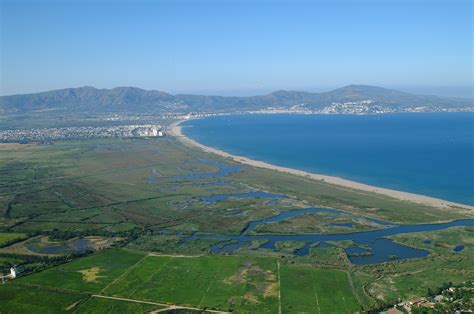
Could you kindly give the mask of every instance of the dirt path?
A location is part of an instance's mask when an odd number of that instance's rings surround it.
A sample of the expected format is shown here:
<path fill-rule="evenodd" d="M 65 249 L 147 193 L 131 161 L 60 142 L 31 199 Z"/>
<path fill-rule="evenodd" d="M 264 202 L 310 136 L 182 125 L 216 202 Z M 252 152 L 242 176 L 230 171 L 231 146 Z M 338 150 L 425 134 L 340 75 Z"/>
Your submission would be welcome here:
<path fill-rule="evenodd" d="M 346 270 L 346 275 L 347 275 L 352 292 L 354 296 L 360 305 L 362 305 L 362 302 L 359 295 L 355 289 L 352 278 L 351 274 L 347 271 Z"/>
<path fill-rule="evenodd" d="M 170 305 L 168 304 L 155 302 L 132 299 L 117 297 L 98 295 L 92 295 L 92 297 L 99 298 L 115 300 L 122 301 L 138 303 L 161 306 L 166 308 L 156 310 L 150 313 L 157 313 L 172 309 L 186 309 L 199 311 L 203 311 L 213 313 L 228 313 L 228 312 L 213 310 L 206 310 L 198 308 L 190 307 L 175 305 Z"/>
<path fill-rule="evenodd" d="M 215 273 L 213 277 L 210 281 L 205 293 L 201 299 L 199 305 L 197 306 L 201 307 L 204 300 L 208 294 L 212 285 L 216 279 L 218 274 L 220 273 L 220 271 L 224 266 L 224 264 L 221 264 L 219 268 Z"/>
<path fill-rule="evenodd" d="M 316 290 L 316 286 L 313 284 L 312 286 L 313 288 L 316 301 L 318 308 L 318 313 L 321 314 L 321 310 L 320 308 L 318 295 Z M 315 280 L 313 272 L 309 272 L 311 273 L 311 276 L 313 280 L 314 283 L 315 281 Z"/>
<path fill-rule="evenodd" d="M 165 254 L 161 254 L 150 252 L 149 251 L 148 256 L 161 257 L 169 257 L 186 258 L 196 258 L 205 256 L 207 255 L 179 255 Z"/>
<path fill-rule="evenodd" d="M 138 300 L 125 298 L 108 296 L 100 295 L 92 295 L 91 297 L 107 299 L 124 301 L 138 303 L 154 305 L 169 307 L 171 305 L 167 304 L 154 302 L 148 301 Z"/>
<path fill-rule="evenodd" d="M 280 264 L 279 260 L 277 260 L 278 278 L 278 287 L 279 287 L 278 291 L 279 309 L 279 314 L 283 313 L 282 312 L 281 303 L 281 277 L 280 268 Z"/>
<path fill-rule="evenodd" d="M 80 301 L 77 301 L 73 303 L 66 308 L 66 311 L 70 311 L 71 310 L 78 305 Z"/>
<path fill-rule="evenodd" d="M 141 263 L 145 260 L 148 255 L 146 255 L 136 263 L 130 267 L 120 275 L 117 277 L 109 284 L 100 291 L 102 293 L 108 288 L 117 282 L 121 279 L 125 277 L 128 273 L 135 268 Z"/>

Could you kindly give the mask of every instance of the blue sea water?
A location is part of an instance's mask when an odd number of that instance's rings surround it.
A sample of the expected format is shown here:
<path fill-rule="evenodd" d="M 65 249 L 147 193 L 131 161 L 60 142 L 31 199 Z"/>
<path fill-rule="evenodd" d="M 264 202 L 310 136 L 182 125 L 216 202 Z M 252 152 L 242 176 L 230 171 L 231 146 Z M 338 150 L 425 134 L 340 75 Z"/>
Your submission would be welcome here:
<path fill-rule="evenodd" d="M 189 121 L 183 124 L 183 133 L 205 145 L 221 149 L 230 153 L 268 162 L 274 164 L 322 174 L 337 176 L 372 185 L 432 196 L 457 202 L 474 205 L 474 113 L 424 113 L 418 114 L 368 115 L 364 116 L 348 115 L 294 115 L 290 114 L 268 115 L 247 115 L 221 116 Z"/>

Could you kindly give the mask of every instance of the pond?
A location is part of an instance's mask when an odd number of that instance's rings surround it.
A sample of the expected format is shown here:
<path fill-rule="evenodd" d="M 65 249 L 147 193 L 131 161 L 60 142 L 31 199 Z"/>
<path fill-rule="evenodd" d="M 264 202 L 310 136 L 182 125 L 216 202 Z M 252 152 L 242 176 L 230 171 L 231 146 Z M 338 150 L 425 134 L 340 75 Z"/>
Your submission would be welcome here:
<path fill-rule="evenodd" d="M 460 245 L 456 246 L 453 250 L 453 252 L 462 252 L 460 251 L 464 250 L 464 246 L 463 245 Z"/>

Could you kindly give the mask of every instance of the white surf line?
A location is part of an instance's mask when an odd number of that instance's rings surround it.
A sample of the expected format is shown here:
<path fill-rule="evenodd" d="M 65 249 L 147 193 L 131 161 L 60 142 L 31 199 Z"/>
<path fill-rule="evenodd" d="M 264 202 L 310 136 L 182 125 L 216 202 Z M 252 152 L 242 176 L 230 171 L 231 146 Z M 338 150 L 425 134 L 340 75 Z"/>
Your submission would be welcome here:
<path fill-rule="evenodd" d="M 281 261 L 277 260 L 278 278 L 278 285 L 279 289 L 278 290 L 279 308 L 279 314 L 283 313 L 282 312 L 281 303 L 281 279 L 280 266 L 280 262 Z"/>
<path fill-rule="evenodd" d="M 212 153 L 227 158 L 229 158 L 237 162 L 250 165 L 255 167 L 274 170 L 307 178 L 324 183 L 330 184 L 335 186 L 341 188 L 370 192 L 389 197 L 402 201 L 406 201 L 427 206 L 432 206 L 438 208 L 450 209 L 457 208 L 466 211 L 470 211 L 474 210 L 474 206 L 449 201 L 429 196 L 379 187 L 366 184 L 338 177 L 318 174 L 296 169 L 274 165 L 269 163 L 240 156 L 233 155 L 224 151 L 204 145 L 184 135 L 182 132 L 180 124 L 185 121 L 189 120 L 180 120 L 173 123 L 169 126 L 169 134 L 175 137 L 183 143 L 200 149 L 208 153 Z"/>

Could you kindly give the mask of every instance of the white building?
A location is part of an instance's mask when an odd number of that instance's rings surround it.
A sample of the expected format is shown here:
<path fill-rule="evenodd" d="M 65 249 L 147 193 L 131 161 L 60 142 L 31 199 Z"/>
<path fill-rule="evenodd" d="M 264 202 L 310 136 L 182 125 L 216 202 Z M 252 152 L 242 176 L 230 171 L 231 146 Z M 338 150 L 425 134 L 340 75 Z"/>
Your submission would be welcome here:
<path fill-rule="evenodd" d="M 16 278 L 16 269 L 13 267 L 11 267 L 10 270 L 10 278 L 12 279 Z"/>

